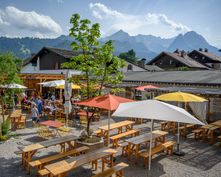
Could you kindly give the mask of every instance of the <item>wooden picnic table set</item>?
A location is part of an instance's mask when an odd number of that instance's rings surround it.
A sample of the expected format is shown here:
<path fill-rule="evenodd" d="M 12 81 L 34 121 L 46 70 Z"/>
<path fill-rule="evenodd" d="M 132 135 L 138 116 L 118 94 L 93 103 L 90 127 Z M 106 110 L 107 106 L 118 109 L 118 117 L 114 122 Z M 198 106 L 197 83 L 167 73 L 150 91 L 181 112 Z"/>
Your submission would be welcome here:
<path fill-rule="evenodd" d="M 23 117 L 22 112 L 22 110 L 20 109 L 16 109 L 18 110 L 14 110 L 11 114 L 10 116 L 11 124 L 11 128 L 12 130 L 16 130 L 16 129 L 21 127 L 21 125 L 24 129 L 26 121 L 26 116 L 24 115 Z"/>
<path fill-rule="evenodd" d="M 124 140 L 128 143 L 126 153 L 129 161 L 131 156 L 134 152 L 136 161 L 137 162 L 139 155 L 139 149 L 142 144 L 146 144 L 150 142 L 151 137 L 151 133 L 147 133 L 134 137 L 130 138 L 126 140 Z M 158 130 L 156 130 L 152 132 L 152 139 L 155 144 L 156 147 L 157 143 L 164 143 L 166 138 L 166 135 L 169 133 L 164 131 Z"/>
<path fill-rule="evenodd" d="M 77 140 L 77 137 L 72 135 L 70 135 L 68 136 L 56 138 L 49 140 L 38 143 L 33 144 L 26 146 L 22 149 L 21 148 L 22 154 L 22 169 L 25 169 L 27 165 L 28 171 L 29 174 L 30 172 L 30 163 L 33 157 L 36 153 L 37 151 L 41 149 L 46 148 L 53 146 L 60 145 L 62 153 L 66 151 L 66 144 L 68 145 L 68 149 L 70 149 L 74 148 L 72 143 L 70 142 Z"/>
<path fill-rule="evenodd" d="M 210 140 L 210 144 L 214 144 L 215 139 L 214 132 L 215 134 L 215 130 L 219 129 L 220 136 L 221 134 L 221 120 L 219 120 L 214 122 L 213 122 L 209 124 L 205 125 L 201 127 L 202 131 L 202 139 L 206 140 L 204 139 L 209 138 Z"/>
<path fill-rule="evenodd" d="M 110 131 L 116 129 L 118 130 L 118 135 L 124 132 L 127 132 L 133 130 L 133 128 L 134 122 L 132 121 L 127 120 L 119 122 L 111 124 L 110 125 Z M 106 145 L 108 142 L 107 143 L 108 139 L 108 125 L 103 126 L 99 127 L 100 131 L 99 134 L 100 132 L 100 136 L 104 137 L 105 141 L 106 139 Z M 116 138 L 117 140 L 114 140 L 114 144 L 118 145 L 116 143 L 116 141 L 118 141 L 118 138 Z M 135 134 L 138 132 L 136 131 L 132 132 L 131 133 L 131 134 Z M 129 134 L 126 133 L 124 136 L 128 136 Z"/>

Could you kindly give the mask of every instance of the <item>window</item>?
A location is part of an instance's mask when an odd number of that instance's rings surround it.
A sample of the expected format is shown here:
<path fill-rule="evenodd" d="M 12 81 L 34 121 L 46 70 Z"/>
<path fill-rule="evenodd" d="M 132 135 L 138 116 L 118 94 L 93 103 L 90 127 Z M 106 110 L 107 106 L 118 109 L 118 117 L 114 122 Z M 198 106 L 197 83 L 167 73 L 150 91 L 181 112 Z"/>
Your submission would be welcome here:
<path fill-rule="evenodd" d="M 132 71 L 133 69 L 133 67 L 130 63 L 127 68 L 127 70 L 128 70 Z"/>

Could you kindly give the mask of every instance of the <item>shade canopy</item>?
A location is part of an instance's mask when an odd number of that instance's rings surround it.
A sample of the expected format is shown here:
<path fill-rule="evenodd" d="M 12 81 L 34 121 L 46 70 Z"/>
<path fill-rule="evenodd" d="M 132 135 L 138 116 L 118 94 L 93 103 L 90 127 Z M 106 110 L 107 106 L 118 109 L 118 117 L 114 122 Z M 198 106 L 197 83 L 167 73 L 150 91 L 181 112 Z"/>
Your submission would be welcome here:
<path fill-rule="evenodd" d="M 57 87 L 63 85 L 65 85 L 65 80 L 55 80 L 51 81 L 39 83 L 38 84 L 42 85 L 44 87 Z"/>
<path fill-rule="evenodd" d="M 12 84 L 1 85 L 0 88 L 14 89 L 24 89 L 28 88 L 24 86 L 19 84 L 12 83 Z"/>
<path fill-rule="evenodd" d="M 152 85 L 147 85 L 143 86 L 139 86 L 134 89 L 141 91 L 145 91 L 145 89 L 150 89 L 159 88 L 159 87 Z"/>
<path fill-rule="evenodd" d="M 73 89 L 80 89 L 81 87 L 79 85 L 71 83 L 72 90 Z M 65 85 L 61 85 L 56 87 L 58 89 L 64 89 L 65 87 Z"/>
<path fill-rule="evenodd" d="M 78 102 L 75 103 L 75 104 L 84 106 L 93 107 L 99 108 L 112 111 L 112 110 L 116 110 L 118 107 L 120 103 L 131 102 L 135 101 L 130 99 L 129 99 L 113 95 L 109 94 L 105 95 L 99 96 L 98 97 L 90 98 L 90 99 Z"/>
<path fill-rule="evenodd" d="M 204 124 L 193 116 L 183 109 L 179 107 L 175 106 L 156 100 L 144 100 L 146 101 L 141 101 L 129 103 L 121 103 L 117 109 L 113 114 L 112 116 L 123 117 L 141 118 L 146 119 L 169 121 L 187 123 L 195 124 L 204 125 Z"/>
<path fill-rule="evenodd" d="M 189 93 L 181 92 L 174 92 L 172 93 L 165 94 L 155 97 L 155 99 L 163 101 L 169 101 L 184 102 L 202 102 L 209 101 L 203 98 Z"/>

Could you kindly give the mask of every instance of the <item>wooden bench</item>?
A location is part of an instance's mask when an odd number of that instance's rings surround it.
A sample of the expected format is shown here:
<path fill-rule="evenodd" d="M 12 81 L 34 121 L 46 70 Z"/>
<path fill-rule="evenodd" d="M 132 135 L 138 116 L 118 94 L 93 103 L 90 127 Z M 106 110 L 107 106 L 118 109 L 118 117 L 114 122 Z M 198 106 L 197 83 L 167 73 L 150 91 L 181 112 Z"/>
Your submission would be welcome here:
<path fill-rule="evenodd" d="M 152 156 L 158 153 L 160 153 L 166 150 L 166 152 L 170 154 L 171 156 L 173 151 L 173 147 L 175 143 L 176 142 L 170 141 L 168 141 L 164 143 L 154 147 L 151 150 L 151 159 L 152 157 Z M 144 158 L 144 166 L 146 167 L 148 163 L 149 154 L 149 150 L 142 150 L 139 152 L 139 156 L 143 158 Z"/>
<path fill-rule="evenodd" d="M 168 141 L 166 142 L 161 145 L 165 148 L 163 149 L 167 151 L 166 152 L 167 154 L 172 155 L 173 153 L 173 148 L 175 144 L 175 142 L 173 141 Z"/>
<path fill-rule="evenodd" d="M 93 133 L 97 136 L 101 137 L 102 136 L 102 132 L 99 128 L 97 131 L 96 129 Z"/>
<path fill-rule="evenodd" d="M 119 145 L 122 149 L 122 156 L 127 156 L 128 146 L 128 142 L 124 141 L 125 142 L 120 142 Z"/>
<path fill-rule="evenodd" d="M 69 156 L 76 156 L 84 153 L 90 149 L 86 146 L 82 146 L 82 147 L 77 148 L 66 152 L 53 155 L 42 158 L 29 162 L 30 166 L 36 168 L 41 169 L 47 164 L 53 161 L 55 161 L 63 158 Z"/>
<path fill-rule="evenodd" d="M 122 162 L 116 165 L 111 168 L 108 169 L 93 176 L 94 177 L 110 177 L 114 174 L 116 174 L 116 177 L 122 177 L 124 176 L 124 172 L 123 170 L 130 165 L 127 164 Z"/>
<path fill-rule="evenodd" d="M 118 140 L 119 142 L 119 139 L 129 136 L 134 135 L 136 136 L 139 135 L 139 130 L 137 130 L 133 129 L 133 130 L 128 131 L 115 135 L 109 138 L 111 139 L 113 143 L 113 147 L 119 147 Z"/>
<path fill-rule="evenodd" d="M 201 138 L 202 136 L 203 130 L 201 129 L 197 129 L 192 131 L 194 134 L 194 139 L 196 140 Z"/>
<path fill-rule="evenodd" d="M 221 147 L 221 135 L 218 136 L 218 140 L 219 142 Z"/>

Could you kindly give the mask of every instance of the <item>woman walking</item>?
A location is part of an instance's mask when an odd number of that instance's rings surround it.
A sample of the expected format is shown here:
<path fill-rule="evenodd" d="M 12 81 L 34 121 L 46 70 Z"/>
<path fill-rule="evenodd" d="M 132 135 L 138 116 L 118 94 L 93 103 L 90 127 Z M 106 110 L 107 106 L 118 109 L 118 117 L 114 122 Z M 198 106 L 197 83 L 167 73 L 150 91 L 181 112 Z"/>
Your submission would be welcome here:
<path fill-rule="evenodd" d="M 39 113 L 37 107 L 35 103 L 32 103 L 32 106 L 31 113 L 33 125 L 36 125 L 39 121 Z"/>

